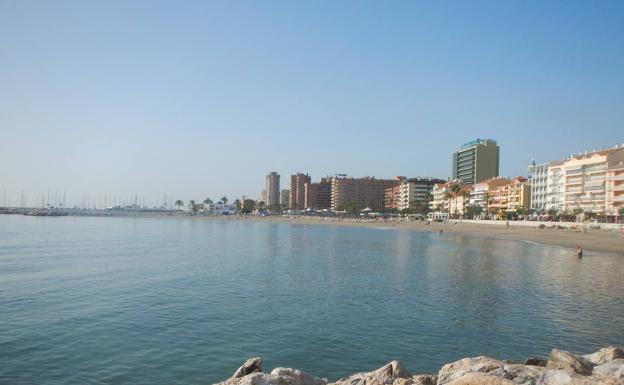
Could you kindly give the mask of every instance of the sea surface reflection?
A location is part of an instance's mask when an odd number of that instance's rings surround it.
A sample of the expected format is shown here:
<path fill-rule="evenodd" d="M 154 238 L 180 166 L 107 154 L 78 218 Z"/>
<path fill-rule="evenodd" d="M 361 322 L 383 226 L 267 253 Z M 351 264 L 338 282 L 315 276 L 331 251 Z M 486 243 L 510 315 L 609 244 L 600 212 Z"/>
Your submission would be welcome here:
<path fill-rule="evenodd" d="M 357 371 L 373 369 L 393 359 L 401 359 L 412 372 L 436 372 L 442 364 L 465 356 L 484 355 L 520 360 L 532 355 L 545 356 L 553 346 L 583 353 L 610 344 L 624 345 L 624 262 L 621 256 L 594 253 L 579 261 L 570 250 L 526 243 L 406 230 L 259 222 L 157 218 L 49 218 L 0 215 L 0 382 L 10 384 L 112 383 L 117 384 L 210 384 L 228 376 L 248 357 L 259 355 L 265 359 L 265 367 L 290 366 L 333 379 Z"/>

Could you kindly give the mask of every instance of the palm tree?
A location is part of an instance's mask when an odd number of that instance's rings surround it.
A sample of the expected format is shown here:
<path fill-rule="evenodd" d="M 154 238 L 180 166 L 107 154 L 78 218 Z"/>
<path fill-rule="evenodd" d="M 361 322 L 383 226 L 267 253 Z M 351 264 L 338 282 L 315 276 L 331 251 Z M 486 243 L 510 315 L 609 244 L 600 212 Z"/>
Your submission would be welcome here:
<path fill-rule="evenodd" d="M 240 199 L 235 199 L 234 204 L 236 206 L 237 210 L 241 210 L 242 204 Z"/>
<path fill-rule="evenodd" d="M 490 202 L 492 198 L 491 194 L 488 193 L 490 192 L 485 192 L 485 195 L 484 193 L 483 198 L 485 202 L 485 209 L 486 215 L 488 214 L 489 206 Z"/>
<path fill-rule="evenodd" d="M 225 196 L 223 196 L 220 200 L 220 202 L 224 203 L 222 204 L 227 204 L 228 200 L 229 199 Z"/>
<path fill-rule="evenodd" d="M 443 197 L 445 201 L 450 201 L 453 197 L 453 193 L 450 191 L 446 191 L 445 193 L 444 191 Z M 450 211 L 450 204 L 448 204 L 447 206 L 449 209 L 449 213 Z"/>
<path fill-rule="evenodd" d="M 207 198 L 202 202 L 207 205 L 213 204 L 213 202 L 210 198 Z"/>
<path fill-rule="evenodd" d="M 465 211 L 465 207 L 467 206 L 467 200 L 469 200 L 471 193 L 470 189 L 468 188 L 463 188 L 459 193 L 459 194 L 463 199 L 463 204 L 464 210 L 461 211 Z"/>
<path fill-rule="evenodd" d="M 185 203 L 181 200 L 176 200 L 175 205 L 178 206 L 178 210 L 180 210 L 181 206 L 185 205 L 183 204 Z"/>
<path fill-rule="evenodd" d="M 193 207 L 195 204 L 195 200 L 190 200 L 189 203 L 189 207 L 190 211 L 193 211 Z"/>

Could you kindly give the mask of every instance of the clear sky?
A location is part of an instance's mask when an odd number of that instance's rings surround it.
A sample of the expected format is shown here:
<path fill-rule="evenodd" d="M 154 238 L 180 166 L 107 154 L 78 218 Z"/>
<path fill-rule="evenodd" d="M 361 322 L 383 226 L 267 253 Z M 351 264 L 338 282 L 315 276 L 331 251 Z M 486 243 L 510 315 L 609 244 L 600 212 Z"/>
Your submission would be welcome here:
<path fill-rule="evenodd" d="M 17 205 L 23 188 L 27 201 L 40 201 L 42 193 L 58 191 L 73 200 L 114 195 L 127 198 L 137 193 L 151 204 L 160 203 L 165 193 L 174 199 L 234 198 L 244 194 L 257 198 L 269 170 L 280 172 L 284 189 L 289 174 L 299 171 L 310 173 L 314 180 L 329 174 L 388 177 L 396 175 L 450 177 L 452 152 L 461 144 L 477 137 L 497 139 L 501 148 L 501 175 L 524 175 L 531 158 L 547 161 L 587 149 L 624 143 L 624 1 L 376 1 L 248 1 L 0 1 L 0 196 Z"/>

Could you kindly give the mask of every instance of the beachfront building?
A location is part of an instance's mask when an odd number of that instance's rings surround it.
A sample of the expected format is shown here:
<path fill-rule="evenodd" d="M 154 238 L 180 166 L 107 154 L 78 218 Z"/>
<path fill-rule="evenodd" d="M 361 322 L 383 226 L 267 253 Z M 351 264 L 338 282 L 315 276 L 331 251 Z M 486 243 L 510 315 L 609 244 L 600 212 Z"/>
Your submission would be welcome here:
<path fill-rule="evenodd" d="M 469 205 L 482 207 L 484 214 L 488 209 L 488 205 L 491 198 L 491 192 L 497 188 L 504 185 L 511 183 L 509 179 L 501 177 L 496 177 L 487 179 L 479 183 L 472 185 L 470 196 Z"/>
<path fill-rule="evenodd" d="M 556 160 L 550 162 L 548 167 L 547 176 L 546 208 L 547 211 L 562 211 L 564 203 L 565 179 L 565 160 Z"/>
<path fill-rule="evenodd" d="M 624 202 L 624 145 L 617 145 L 610 148 L 591 151 L 587 151 L 548 163 L 546 175 L 546 186 L 545 210 L 567 213 L 604 215 L 610 221 L 619 220 L 619 210 Z M 536 203 L 531 203 L 532 208 L 540 209 L 542 204 Z M 533 186 L 531 198 L 535 196 Z M 537 183 L 543 184 L 543 177 Z"/>
<path fill-rule="evenodd" d="M 460 217 L 464 215 L 470 199 L 470 186 L 458 180 L 454 180 L 443 183 L 438 183 L 434 184 L 431 193 L 432 199 L 429 203 L 429 208 L 432 213 L 448 213 L 452 217 Z M 429 216 L 434 218 L 436 216 Z"/>
<path fill-rule="evenodd" d="M 429 204 L 429 208 L 431 212 L 448 212 L 446 193 L 448 190 L 448 185 L 445 181 L 445 183 L 436 183 L 432 188 L 432 198 Z"/>
<path fill-rule="evenodd" d="M 232 204 L 227 204 L 220 202 L 214 202 L 216 203 L 204 204 L 204 213 L 208 215 L 222 216 L 225 215 L 234 215 L 238 213 L 236 205 Z"/>
<path fill-rule="evenodd" d="M 459 150 L 453 153 L 453 170 L 452 179 L 461 181 L 467 184 L 471 184 L 478 183 L 489 178 L 495 177 L 499 175 L 499 147 L 495 141 L 490 139 L 476 139 L 461 146 Z"/>
<path fill-rule="evenodd" d="M 530 208 L 537 212 L 542 213 L 548 209 L 547 204 L 548 177 L 549 163 L 536 164 L 534 159 L 528 169 L 528 182 L 531 186 L 530 199 Z"/>
<path fill-rule="evenodd" d="M 386 190 L 386 207 L 394 208 L 399 210 L 403 210 L 429 204 L 429 197 L 435 184 L 445 183 L 445 181 L 441 179 L 426 177 L 416 177 L 402 180 L 398 186 Z"/>
<path fill-rule="evenodd" d="M 280 205 L 282 209 L 286 209 L 289 207 L 290 201 L 290 197 L 291 195 L 290 190 L 286 189 L 282 189 L 280 195 Z"/>
<path fill-rule="evenodd" d="M 266 199 L 265 203 L 268 208 L 278 208 L 280 203 L 280 175 L 274 171 L 269 173 L 266 177 Z"/>
<path fill-rule="evenodd" d="M 331 179 L 331 209 L 335 211 L 347 210 L 358 211 L 368 208 L 375 211 L 384 209 L 385 189 L 399 185 L 400 180 L 394 179 L 377 179 L 373 177 L 354 178 L 350 178 L 343 176 L 336 176 Z"/>
<path fill-rule="evenodd" d="M 520 209 L 529 209 L 530 205 L 530 184 L 528 183 L 528 179 L 522 176 L 519 176 L 491 190 L 490 194 L 490 201 L 488 205 L 488 212 L 492 214 L 498 214 L 500 217 L 507 213 L 515 213 Z"/>
<path fill-rule="evenodd" d="M 320 183 L 306 183 L 304 186 L 304 205 L 305 209 L 316 210 L 326 210 L 331 208 L 331 178 L 327 177 L 328 178 L 321 178 Z"/>
<path fill-rule="evenodd" d="M 531 196 L 531 186 L 526 177 L 518 176 L 510 182 L 507 188 L 507 195 L 508 195 L 506 212 L 518 212 L 519 209 L 527 210 L 530 208 Z"/>
<path fill-rule="evenodd" d="M 297 174 L 291 175 L 290 194 L 289 208 L 293 210 L 305 210 L 305 183 L 311 183 L 311 178 L 308 174 L 298 173 Z"/>
<path fill-rule="evenodd" d="M 610 220 L 620 222 L 624 222 L 624 160 L 611 164 L 608 169 L 606 195 L 607 203 L 606 214 Z"/>
<path fill-rule="evenodd" d="M 620 184 L 617 179 L 619 175 L 619 168 L 624 161 L 624 147 L 617 146 L 613 148 L 573 156 L 564 163 L 565 173 L 563 211 L 572 211 L 578 209 L 597 214 L 614 215 L 615 199 L 621 197 L 619 192 Z"/>
<path fill-rule="evenodd" d="M 394 210 L 399 210 L 400 208 L 399 204 L 400 196 L 400 192 L 402 184 L 400 184 L 395 186 L 391 187 L 385 189 L 385 194 L 384 203 L 385 209 Z"/>

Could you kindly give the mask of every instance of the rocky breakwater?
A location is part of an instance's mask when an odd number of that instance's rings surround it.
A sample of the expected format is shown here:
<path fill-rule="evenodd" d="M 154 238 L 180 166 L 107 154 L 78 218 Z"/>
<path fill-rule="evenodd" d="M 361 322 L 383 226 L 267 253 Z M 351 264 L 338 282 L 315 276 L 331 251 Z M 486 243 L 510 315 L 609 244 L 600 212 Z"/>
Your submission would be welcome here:
<path fill-rule="evenodd" d="M 591 354 L 579 355 L 553 348 L 547 360 L 529 358 L 523 364 L 505 360 L 499 360 L 483 356 L 468 358 L 444 365 L 437 374 L 427 374 L 413 375 L 398 361 L 393 361 L 374 371 L 354 374 L 331 383 L 327 379 L 316 377 L 293 368 L 275 368 L 269 374 L 262 371 L 262 360 L 258 357 L 249 359 L 235 372 L 234 376 L 216 385 L 599 385 L 624 385 L 624 349 L 616 347 L 607 347 Z"/>

